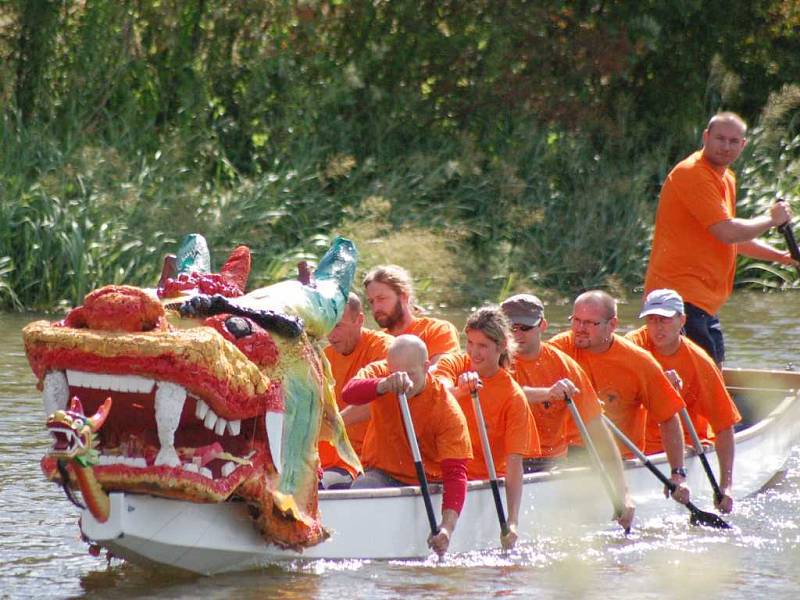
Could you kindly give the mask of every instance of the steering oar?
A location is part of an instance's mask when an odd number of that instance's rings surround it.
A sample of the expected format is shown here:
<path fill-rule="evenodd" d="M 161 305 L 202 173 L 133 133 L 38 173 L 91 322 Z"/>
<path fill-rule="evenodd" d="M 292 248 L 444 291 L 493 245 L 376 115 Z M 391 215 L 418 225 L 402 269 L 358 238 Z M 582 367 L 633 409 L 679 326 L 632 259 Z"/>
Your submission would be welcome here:
<path fill-rule="evenodd" d="M 602 417 L 605 423 L 620 440 L 669 490 L 672 494 L 678 487 L 669 479 L 656 467 L 652 463 L 645 455 L 605 414 Z M 690 523 L 694 525 L 700 525 L 723 529 L 729 529 L 730 525 L 716 514 L 703 511 L 698 508 L 691 502 L 687 502 L 685 506 L 691 513 Z"/>
<path fill-rule="evenodd" d="M 791 257 L 796 261 L 800 262 L 800 249 L 796 240 L 793 229 L 792 230 L 791 219 L 783 224 L 777 227 L 778 231 L 782 234 L 784 238 Z M 800 267 L 798 267 L 798 271 L 800 271 Z M 782 199 L 778 200 L 782 202 Z"/>

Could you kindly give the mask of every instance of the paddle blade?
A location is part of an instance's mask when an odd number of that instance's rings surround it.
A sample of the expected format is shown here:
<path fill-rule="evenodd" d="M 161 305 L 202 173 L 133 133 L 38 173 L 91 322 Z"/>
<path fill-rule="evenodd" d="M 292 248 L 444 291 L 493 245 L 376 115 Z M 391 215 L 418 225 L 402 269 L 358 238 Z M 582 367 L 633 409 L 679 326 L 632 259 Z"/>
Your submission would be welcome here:
<path fill-rule="evenodd" d="M 714 513 L 703 511 L 692 505 L 690 509 L 692 513 L 690 519 L 690 524 L 716 528 L 721 529 L 729 529 L 732 527 L 726 521 Z"/>

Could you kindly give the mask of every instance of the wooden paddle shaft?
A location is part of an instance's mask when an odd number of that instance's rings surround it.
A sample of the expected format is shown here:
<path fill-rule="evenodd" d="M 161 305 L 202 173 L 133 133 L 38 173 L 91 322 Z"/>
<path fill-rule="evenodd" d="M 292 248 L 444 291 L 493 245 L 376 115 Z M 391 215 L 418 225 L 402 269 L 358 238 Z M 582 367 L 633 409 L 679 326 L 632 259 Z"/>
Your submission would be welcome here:
<path fill-rule="evenodd" d="M 471 395 L 485 462 L 490 479 L 490 483 L 493 495 L 502 535 L 507 535 L 509 530 L 499 491 L 495 466 L 490 445 L 486 426 L 477 390 L 471 390 Z"/>
<path fill-rule="evenodd" d="M 472 390 L 471 395 L 482 448 L 486 465 L 490 480 L 496 480 L 497 476 L 486 426 L 477 390 Z"/>
<path fill-rule="evenodd" d="M 783 235 L 792 258 L 797 261 L 800 261 L 800 248 L 799 248 L 790 223 L 788 222 L 778 227 L 778 229 Z"/>
<path fill-rule="evenodd" d="M 796 261 L 800 261 L 800 249 L 798 246 L 791 223 L 791 219 L 777 228 L 784 238 L 791 257 Z M 784 198 L 778 198 L 778 202 L 785 202 Z"/>
<path fill-rule="evenodd" d="M 399 393 L 398 397 L 405 429 L 416 471 L 432 535 L 438 534 L 438 528 L 433 510 L 427 478 L 424 469 L 412 419 L 410 413 L 406 393 Z"/>
<path fill-rule="evenodd" d="M 717 502 L 721 501 L 722 497 L 722 493 L 705 454 L 704 448 L 686 408 L 684 406 L 680 412 L 685 425 L 689 432 L 692 439 L 695 450 L 698 455 L 712 487 Z"/>
<path fill-rule="evenodd" d="M 614 488 L 613 484 L 609 475 L 605 468 L 583 420 L 572 400 L 567 394 L 564 394 L 564 399 L 572 415 L 574 421 L 578 427 L 582 438 L 591 457 L 601 475 L 601 479 L 614 508 L 617 517 L 621 517 L 624 513 L 624 508 L 617 492 Z"/>

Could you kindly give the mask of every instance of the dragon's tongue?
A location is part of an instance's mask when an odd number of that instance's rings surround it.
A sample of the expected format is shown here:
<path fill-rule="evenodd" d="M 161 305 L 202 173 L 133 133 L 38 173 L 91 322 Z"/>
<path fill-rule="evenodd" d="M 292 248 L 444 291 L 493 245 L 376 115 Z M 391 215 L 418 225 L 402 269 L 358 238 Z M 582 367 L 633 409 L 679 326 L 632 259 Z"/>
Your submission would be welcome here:
<path fill-rule="evenodd" d="M 215 459 L 225 451 L 218 442 L 215 442 L 206 446 L 195 448 L 192 456 L 200 459 L 200 467 L 204 466 Z"/>

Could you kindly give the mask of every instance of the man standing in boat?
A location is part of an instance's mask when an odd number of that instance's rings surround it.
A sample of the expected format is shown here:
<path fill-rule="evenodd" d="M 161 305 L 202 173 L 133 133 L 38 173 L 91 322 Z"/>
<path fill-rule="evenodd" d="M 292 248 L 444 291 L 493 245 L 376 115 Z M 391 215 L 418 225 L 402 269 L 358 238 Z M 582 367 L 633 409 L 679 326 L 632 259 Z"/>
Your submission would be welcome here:
<path fill-rule="evenodd" d="M 346 404 L 371 404 L 371 418 L 362 449 L 362 462 L 366 472 L 351 485 L 353 489 L 414 485 L 418 483 L 411 449 L 405 433 L 398 394 L 405 393 L 416 432 L 423 466 L 429 480 L 443 482 L 442 518 L 438 533 L 429 537 L 429 546 L 440 556 L 446 552 L 465 499 L 467 482 L 466 463 L 473 455 L 465 417 L 452 395 L 429 371 L 430 363 L 425 345 L 415 335 L 400 335 L 393 341 L 386 360 L 371 364 L 361 370 L 343 387 L 342 398 Z"/>
<path fill-rule="evenodd" d="M 707 442 L 713 439 L 719 465 L 720 489 L 722 497 L 714 500 L 717 508 L 725 513 L 731 512 L 733 506 L 732 493 L 732 479 L 734 455 L 734 425 L 742 419 L 726 388 L 724 381 L 713 360 L 696 344 L 681 334 L 686 318 L 683 299 L 675 290 L 661 289 L 649 292 L 639 317 L 645 319 L 645 326 L 626 335 L 628 339 L 651 353 L 660 364 L 673 385 L 682 395 L 690 418 L 701 440 Z M 664 451 L 658 424 L 648 417 L 647 424 L 645 453 L 649 454 Z M 691 444 L 692 440 L 687 430 L 684 438 L 687 444 Z"/>
<path fill-rule="evenodd" d="M 543 304 L 537 296 L 529 294 L 518 294 L 507 299 L 500 306 L 510 321 L 517 350 L 514 356 L 512 374 L 522 388 L 533 414 L 541 443 L 542 458 L 525 460 L 526 473 L 550 467 L 566 458 L 570 435 L 577 431 L 564 397 L 570 397 L 582 418 L 617 492 L 617 497 L 623 499 L 624 513 L 615 517 L 623 529 L 628 530 L 632 525 L 635 509 L 624 478 L 621 455 L 601 417 L 602 409 L 596 393 L 587 375 L 574 359 L 541 339 L 547 328 Z"/>
<path fill-rule="evenodd" d="M 486 480 L 491 477 L 481 443 L 480 428 L 471 395 L 477 393 L 488 436 L 491 454 L 497 476 L 505 478 L 508 534 L 500 536 L 503 549 L 513 548 L 518 538 L 517 527 L 522 496 L 523 474 L 523 457 L 540 455 L 539 438 L 533 418 L 522 390 L 507 370 L 510 366 L 514 345 L 509 323 L 499 307 L 486 306 L 469 315 L 464 329 L 467 339 L 467 353 L 450 353 L 442 357 L 434 367 L 433 374 L 453 393 L 467 420 L 474 458 L 467 463 L 467 475 L 469 480 Z"/>
<path fill-rule="evenodd" d="M 645 280 L 645 293 L 662 288 L 674 289 L 683 297 L 686 309 L 686 335 L 708 352 L 719 367 L 724 361 L 724 343 L 718 312 L 732 292 L 737 254 L 784 264 L 798 266 L 788 252 L 781 251 L 757 238 L 773 227 L 782 225 L 791 219 L 791 211 L 785 202 L 775 202 L 766 214 L 748 219 L 736 218 L 736 177 L 729 167 L 739 156 L 746 144 L 746 125 L 739 115 L 725 111 L 711 118 L 703 134 L 703 147 L 679 163 L 668 175 L 661 190 L 655 221 L 654 238 Z"/>
<path fill-rule="evenodd" d="M 421 316 L 417 316 L 421 309 L 414 303 L 414 295 L 410 274 L 404 269 L 395 265 L 374 267 L 365 277 L 363 282 L 367 300 L 371 308 L 375 321 L 388 333 L 394 336 L 406 334 L 414 335 L 421 339 L 426 346 L 430 362 L 435 363 L 444 353 L 460 351 L 458 331 L 453 324 L 445 320 Z"/>
<path fill-rule="evenodd" d="M 369 417 L 369 406 L 347 407 L 342 400 L 342 390 L 345 385 L 358 371 L 369 363 L 386 359 L 393 337 L 381 331 L 372 330 L 364 327 L 365 317 L 360 299 L 357 294 L 350 292 L 342 318 L 327 336 L 329 345 L 324 349 L 324 353 L 330 364 L 334 383 L 334 390 L 338 407 L 343 411 L 342 416 L 345 422 L 347 435 L 354 450 L 360 456 Z M 321 487 L 325 489 L 348 488 L 356 474 L 351 467 L 340 458 L 332 444 L 322 440 L 319 444 L 320 461 L 323 471 Z"/>
<path fill-rule="evenodd" d="M 570 317 L 571 330 L 551 338 L 550 343 L 576 360 L 589 377 L 602 402 L 605 413 L 633 443 L 641 449 L 645 447 L 645 418 L 648 412 L 659 426 L 671 472 L 671 479 L 676 487 L 671 497 L 683 505 L 690 500 L 690 490 L 685 484 L 684 450 L 683 435 L 678 413 L 685 403 L 666 377 L 657 361 L 650 354 L 614 332 L 618 323 L 616 300 L 601 290 L 592 290 L 579 295 L 574 302 L 573 313 Z"/>

